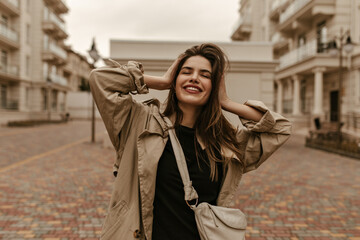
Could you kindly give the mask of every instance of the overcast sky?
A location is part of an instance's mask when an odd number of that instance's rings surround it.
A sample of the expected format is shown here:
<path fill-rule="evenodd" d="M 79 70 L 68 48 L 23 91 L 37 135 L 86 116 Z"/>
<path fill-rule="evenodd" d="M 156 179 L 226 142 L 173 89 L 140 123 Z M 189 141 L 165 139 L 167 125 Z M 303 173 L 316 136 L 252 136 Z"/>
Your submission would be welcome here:
<path fill-rule="evenodd" d="M 67 25 L 67 29 L 69 36 L 66 43 L 72 46 L 74 50 L 85 55 L 91 46 L 92 39 L 95 35 L 98 52 L 104 57 L 109 57 L 109 49 L 110 39 L 159 40 L 210 41 L 230 41 L 230 37 L 238 16 L 239 0 L 100 0 L 88 0 L 84 1 L 78 0 L 65 0 L 69 8 L 69 13 L 64 16 Z"/>

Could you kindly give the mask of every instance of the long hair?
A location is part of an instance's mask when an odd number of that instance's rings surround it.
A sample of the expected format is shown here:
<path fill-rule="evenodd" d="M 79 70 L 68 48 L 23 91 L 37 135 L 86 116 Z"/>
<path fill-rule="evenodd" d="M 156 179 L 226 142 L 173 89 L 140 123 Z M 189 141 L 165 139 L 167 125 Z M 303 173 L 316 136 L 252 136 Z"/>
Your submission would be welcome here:
<path fill-rule="evenodd" d="M 220 156 L 216 153 L 221 153 L 221 148 L 224 147 L 233 151 L 240 160 L 240 163 L 244 166 L 239 144 L 236 138 L 236 131 L 223 114 L 219 98 L 219 88 L 221 79 L 228 67 L 228 58 L 218 46 L 210 43 L 207 43 L 195 46 L 188 49 L 178 57 L 180 58 L 178 64 L 174 68 L 172 75 L 173 80 L 170 89 L 167 100 L 166 107 L 163 113 L 166 116 L 171 116 L 175 113 L 175 127 L 179 126 L 183 117 L 183 113 L 178 105 L 178 101 L 175 90 L 176 88 L 176 80 L 183 65 L 189 57 L 197 56 L 201 56 L 205 58 L 211 63 L 212 73 L 211 77 L 212 89 L 207 103 L 203 106 L 194 126 L 196 135 L 200 136 L 201 140 L 206 146 L 205 151 L 209 160 L 210 168 L 210 176 L 212 180 L 216 180 L 218 176 L 217 162 L 222 162 L 224 165 L 223 170 L 225 170 L 231 159 L 227 159 L 223 156 Z M 200 156 L 198 148 L 196 152 L 197 157 Z"/>

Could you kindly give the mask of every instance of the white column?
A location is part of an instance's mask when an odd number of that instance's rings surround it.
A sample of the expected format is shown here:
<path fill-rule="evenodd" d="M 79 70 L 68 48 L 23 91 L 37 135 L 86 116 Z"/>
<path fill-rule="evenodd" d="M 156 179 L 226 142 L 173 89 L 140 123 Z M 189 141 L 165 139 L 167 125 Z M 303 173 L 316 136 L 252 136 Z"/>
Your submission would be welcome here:
<path fill-rule="evenodd" d="M 313 71 L 315 75 L 314 82 L 314 107 L 313 114 L 316 115 L 322 115 L 323 113 L 323 73 L 325 70 L 325 68 L 315 68 Z"/>
<path fill-rule="evenodd" d="M 276 79 L 277 87 L 277 111 L 280 115 L 283 111 L 283 87 L 282 83 L 280 79 L 278 79 L 277 81 Z"/>
<path fill-rule="evenodd" d="M 294 85 L 293 91 L 293 115 L 301 115 L 300 106 L 300 79 L 298 75 L 293 75 L 292 77 Z"/>

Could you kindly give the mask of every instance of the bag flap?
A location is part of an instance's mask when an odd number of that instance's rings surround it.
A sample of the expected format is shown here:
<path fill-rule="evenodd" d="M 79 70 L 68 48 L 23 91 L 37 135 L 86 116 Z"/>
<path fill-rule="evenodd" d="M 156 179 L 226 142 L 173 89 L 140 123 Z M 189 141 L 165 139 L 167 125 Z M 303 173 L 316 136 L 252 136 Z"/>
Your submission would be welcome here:
<path fill-rule="evenodd" d="M 239 209 L 216 206 L 215 206 L 208 204 L 210 205 L 208 205 L 218 219 L 228 226 L 237 229 L 244 229 L 245 231 L 247 224 L 246 215 Z"/>

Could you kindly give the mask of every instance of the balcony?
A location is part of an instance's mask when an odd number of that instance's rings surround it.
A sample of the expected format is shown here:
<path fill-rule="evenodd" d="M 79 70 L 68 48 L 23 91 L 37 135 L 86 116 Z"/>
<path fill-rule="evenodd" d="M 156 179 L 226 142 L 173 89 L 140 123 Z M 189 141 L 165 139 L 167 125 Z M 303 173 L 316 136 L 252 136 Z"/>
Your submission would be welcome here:
<path fill-rule="evenodd" d="M 67 13 L 69 10 L 64 0 L 44 0 L 47 5 L 53 9 L 56 13 L 61 14 Z"/>
<path fill-rule="evenodd" d="M 282 36 L 279 32 L 277 32 L 273 34 L 271 38 L 271 42 L 273 43 L 273 46 L 275 50 L 280 49 L 287 46 L 288 44 L 288 42 L 286 38 Z"/>
<path fill-rule="evenodd" d="M 11 16 L 19 16 L 20 14 L 19 4 L 19 0 L 0 0 L 0 9 L 5 12 L 7 13 Z"/>
<path fill-rule="evenodd" d="M 18 33 L 1 24 L 0 25 L 0 45 L 3 44 L 11 49 L 19 49 L 19 44 Z"/>
<path fill-rule="evenodd" d="M 51 82 L 54 83 L 64 86 L 68 86 L 68 84 L 67 79 L 61 76 L 54 74 L 50 74 L 49 79 L 50 77 Z"/>
<path fill-rule="evenodd" d="M 4 80 L 13 81 L 18 81 L 20 79 L 19 74 L 19 70 L 18 66 L 8 65 L 0 65 L 0 78 Z"/>
<path fill-rule="evenodd" d="M 281 69 L 301 61 L 308 57 L 315 56 L 317 53 L 317 42 L 315 38 L 314 40 L 313 40 L 298 48 L 293 50 L 282 56 L 279 60 L 280 60 L 279 69 Z"/>
<path fill-rule="evenodd" d="M 336 0 L 294 0 L 286 9 L 281 15 L 280 13 L 278 30 L 280 31 L 287 32 L 292 31 L 300 27 L 310 27 L 309 24 L 312 21 L 317 17 L 322 17 L 320 18 L 325 19 L 335 14 L 335 4 Z"/>
<path fill-rule="evenodd" d="M 45 44 L 45 48 L 43 53 L 42 56 L 43 61 L 44 61 L 57 65 L 62 65 L 66 63 L 67 57 L 67 52 L 63 49 L 57 45 L 53 43 L 49 43 L 47 47 Z"/>
<path fill-rule="evenodd" d="M 240 16 L 234 27 L 233 35 L 231 36 L 232 40 L 245 40 L 250 34 L 252 30 L 252 24 L 251 19 L 249 14 L 245 14 L 245 16 L 240 15 Z"/>
<path fill-rule="evenodd" d="M 270 10 L 270 18 L 274 20 L 278 20 L 281 12 L 288 6 L 289 2 L 289 0 L 274 0 L 272 3 Z"/>
<path fill-rule="evenodd" d="M 57 39 L 66 39 L 68 36 L 66 32 L 66 30 L 65 23 L 55 14 L 49 11 L 48 11 L 44 13 L 43 30 L 45 32 L 49 34 L 51 34 Z"/>

